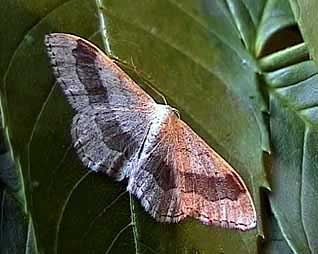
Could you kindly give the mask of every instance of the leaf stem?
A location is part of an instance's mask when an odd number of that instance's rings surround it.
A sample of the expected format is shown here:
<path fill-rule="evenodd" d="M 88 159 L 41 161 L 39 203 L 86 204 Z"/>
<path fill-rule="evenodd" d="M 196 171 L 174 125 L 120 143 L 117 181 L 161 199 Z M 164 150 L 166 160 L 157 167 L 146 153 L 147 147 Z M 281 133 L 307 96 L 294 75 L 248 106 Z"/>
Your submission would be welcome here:
<path fill-rule="evenodd" d="M 131 219 L 131 223 L 133 231 L 134 240 L 136 253 L 137 254 L 139 253 L 138 238 L 138 233 L 136 225 L 136 214 L 134 202 L 133 198 L 131 193 L 129 193 L 130 205 Z"/>
<path fill-rule="evenodd" d="M 106 53 L 111 55 L 112 52 L 109 40 L 107 26 L 107 19 L 104 14 L 103 12 L 105 8 L 101 0 L 96 0 L 97 9 L 100 22 L 100 29 L 102 36 L 103 45 L 106 52 Z"/>

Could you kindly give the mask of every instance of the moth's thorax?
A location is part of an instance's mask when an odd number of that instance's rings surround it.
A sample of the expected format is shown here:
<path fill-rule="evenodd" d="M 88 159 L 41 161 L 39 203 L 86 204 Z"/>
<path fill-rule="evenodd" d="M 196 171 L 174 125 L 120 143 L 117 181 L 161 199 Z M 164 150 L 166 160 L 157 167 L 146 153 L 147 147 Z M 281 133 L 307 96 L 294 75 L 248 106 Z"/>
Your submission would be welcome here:
<path fill-rule="evenodd" d="M 155 109 L 155 117 L 158 121 L 162 121 L 164 122 L 168 119 L 171 114 L 174 114 L 175 110 L 175 109 L 168 105 L 160 104 L 156 104 Z"/>
<path fill-rule="evenodd" d="M 171 116 L 175 115 L 175 111 L 172 107 L 168 106 L 170 105 L 156 104 L 154 113 L 149 128 L 149 130 L 147 139 L 147 143 L 158 142 L 157 140 L 163 127 L 169 123 L 169 119 L 171 119 Z"/>

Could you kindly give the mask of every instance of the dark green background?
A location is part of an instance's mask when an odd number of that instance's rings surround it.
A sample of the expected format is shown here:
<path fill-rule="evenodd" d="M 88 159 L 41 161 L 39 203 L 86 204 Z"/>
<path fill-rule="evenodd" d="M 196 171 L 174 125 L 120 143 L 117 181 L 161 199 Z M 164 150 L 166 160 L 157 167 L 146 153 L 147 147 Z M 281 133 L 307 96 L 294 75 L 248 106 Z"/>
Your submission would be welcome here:
<path fill-rule="evenodd" d="M 285 240 L 296 253 L 317 253 L 315 218 L 317 208 L 315 190 L 317 183 L 317 112 L 318 98 L 315 62 L 308 60 L 307 50 L 316 58 L 315 41 L 309 11 L 317 6 L 313 0 L 306 4 L 293 1 L 277 0 L 229 0 L 225 1 L 159 0 L 130 1 L 126 0 L 99 0 L 43 1 L 0 0 L 1 12 L 0 69 L 1 83 L 1 102 L 5 129 L 20 180 L 16 190 L 4 180 L 2 192 L 1 240 L 7 250 L 17 249 L 18 253 L 236 253 L 290 253 Z M 43 41 L 44 35 L 51 32 L 66 32 L 81 36 L 94 42 L 104 50 L 126 63 L 132 76 L 144 86 L 143 80 L 148 80 L 153 88 L 165 96 L 169 103 L 180 110 L 182 118 L 242 175 L 254 198 L 258 214 L 258 229 L 244 233 L 205 226 L 191 219 L 176 225 L 157 224 L 143 210 L 137 202 L 125 192 L 125 184 L 114 182 L 105 176 L 90 174 L 81 164 L 71 146 L 70 125 L 73 113 L 56 83 L 49 66 Z M 301 44 L 299 50 L 292 48 L 288 53 L 278 50 L 296 43 L 292 37 L 282 37 L 271 46 L 271 38 L 283 29 L 298 24 L 309 48 Z M 11 208 L 23 217 L 13 222 L 6 217 Z M 24 236 L 12 241 L 5 241 L 7 236 L 15 236 L 17 230 Z M 268 193 L 264 188 L 260 195 L 260 187 L 270 187 L 274 190 L 269 196 L 270 204 L 266 202 Z M 275 221 L 268 210 L 270 205 L 280 227 L 270 225 Z M 6 198 L 12 196 L 17 201 L 14 206 Z M 259 240 L 264 233 L 267 237 L 264 246 Z M 266 59 L 261 56 L 271 52 L 272 56 Z M 267 168 L 269 183 L 265 178 Z"/>

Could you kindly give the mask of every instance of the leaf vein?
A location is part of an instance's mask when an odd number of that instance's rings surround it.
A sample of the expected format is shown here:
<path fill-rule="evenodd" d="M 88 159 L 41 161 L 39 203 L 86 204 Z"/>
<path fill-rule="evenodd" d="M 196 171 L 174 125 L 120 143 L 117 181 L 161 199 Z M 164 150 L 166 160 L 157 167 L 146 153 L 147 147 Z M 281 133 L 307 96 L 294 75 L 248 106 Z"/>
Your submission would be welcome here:
<path fill-rule="evenodd" d="M 91 230 L 93 226 L 96 222 L 98 218 L 99 218 L 109 209 L 118 202 L 121 198 L 122 197 L 128 192 L 126 191 L 125 191 L 120 194 L 112 201 L 98 213 L 95 217 L 91 222 L 88 227 L 86 232 L 83 237 L 83 241 L 84 240 Z"/>
<path fill-rule="evenodd" d="M 87 171 L 73 186 L 72 188 L 68 194 L 62 206 L 61 210 L 60 215 L 57 222 L 55 235 L 54 244 L 54 253 L 57 254 L 58 252 L 58 248 L 59 234 L 63 217 L 68 203 L 69 203 L 70 199 L 74 192 L 80 184 L 92 171 Z"/>
<path fill-rule="evenodd" d="M 130 223 L 128 224 L 120 230 L 117 234 L 113 239 L 110 245 L 107 249 L 105 253 L 105 254 L 109 254 L 113 246 L 122 233 L 131 226 L 132 226 L 132 223 Z"/>

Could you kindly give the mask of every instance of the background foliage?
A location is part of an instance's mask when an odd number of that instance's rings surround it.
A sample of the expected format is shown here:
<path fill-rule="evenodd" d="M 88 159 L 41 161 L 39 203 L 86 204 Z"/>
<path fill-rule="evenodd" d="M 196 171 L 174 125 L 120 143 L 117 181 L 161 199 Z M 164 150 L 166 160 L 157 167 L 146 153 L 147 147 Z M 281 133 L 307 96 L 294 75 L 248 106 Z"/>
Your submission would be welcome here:
<path fill-rule="evenodd" d="M 0 68 L 3 132 L 8 144 L 0 149 L 0 193 L 1 197 L 0 244 L 3 253 L 132 253 L 292 253 L 317 253 L 316 201 L 317 161 L 318 92 L 316 82 L 317 37 L 315 31 L 315 12 L 317 5 L 316 1 L 276 0 L 205 0 L 201 1 L 179 0 L 145 0 L 141 1 L 115 0 L 44 0 L 40 1 L 0 0 L 1 12 Z M 127 70 L 137 82 L 147 89 L 146 80 L 158 91 L 163 94 L 171 105 L 179 109 L 182 117 L 197 132 L 242 175 L 254 197 L 259 216 L 258 229 L 244 233 L 208 227 L 191 220 L 175 225 L 156 224 L 125 190 L 125 183 L 116 183 L 106 177 L 89 173 L 83 168 L 71 146 L 69 127 L 73 114 L 52 75 L 43 43 L 44 35 L 51 32 L 65 32 L 75 34 L 91 40 L 107 52 L 126 63 Z"/>

